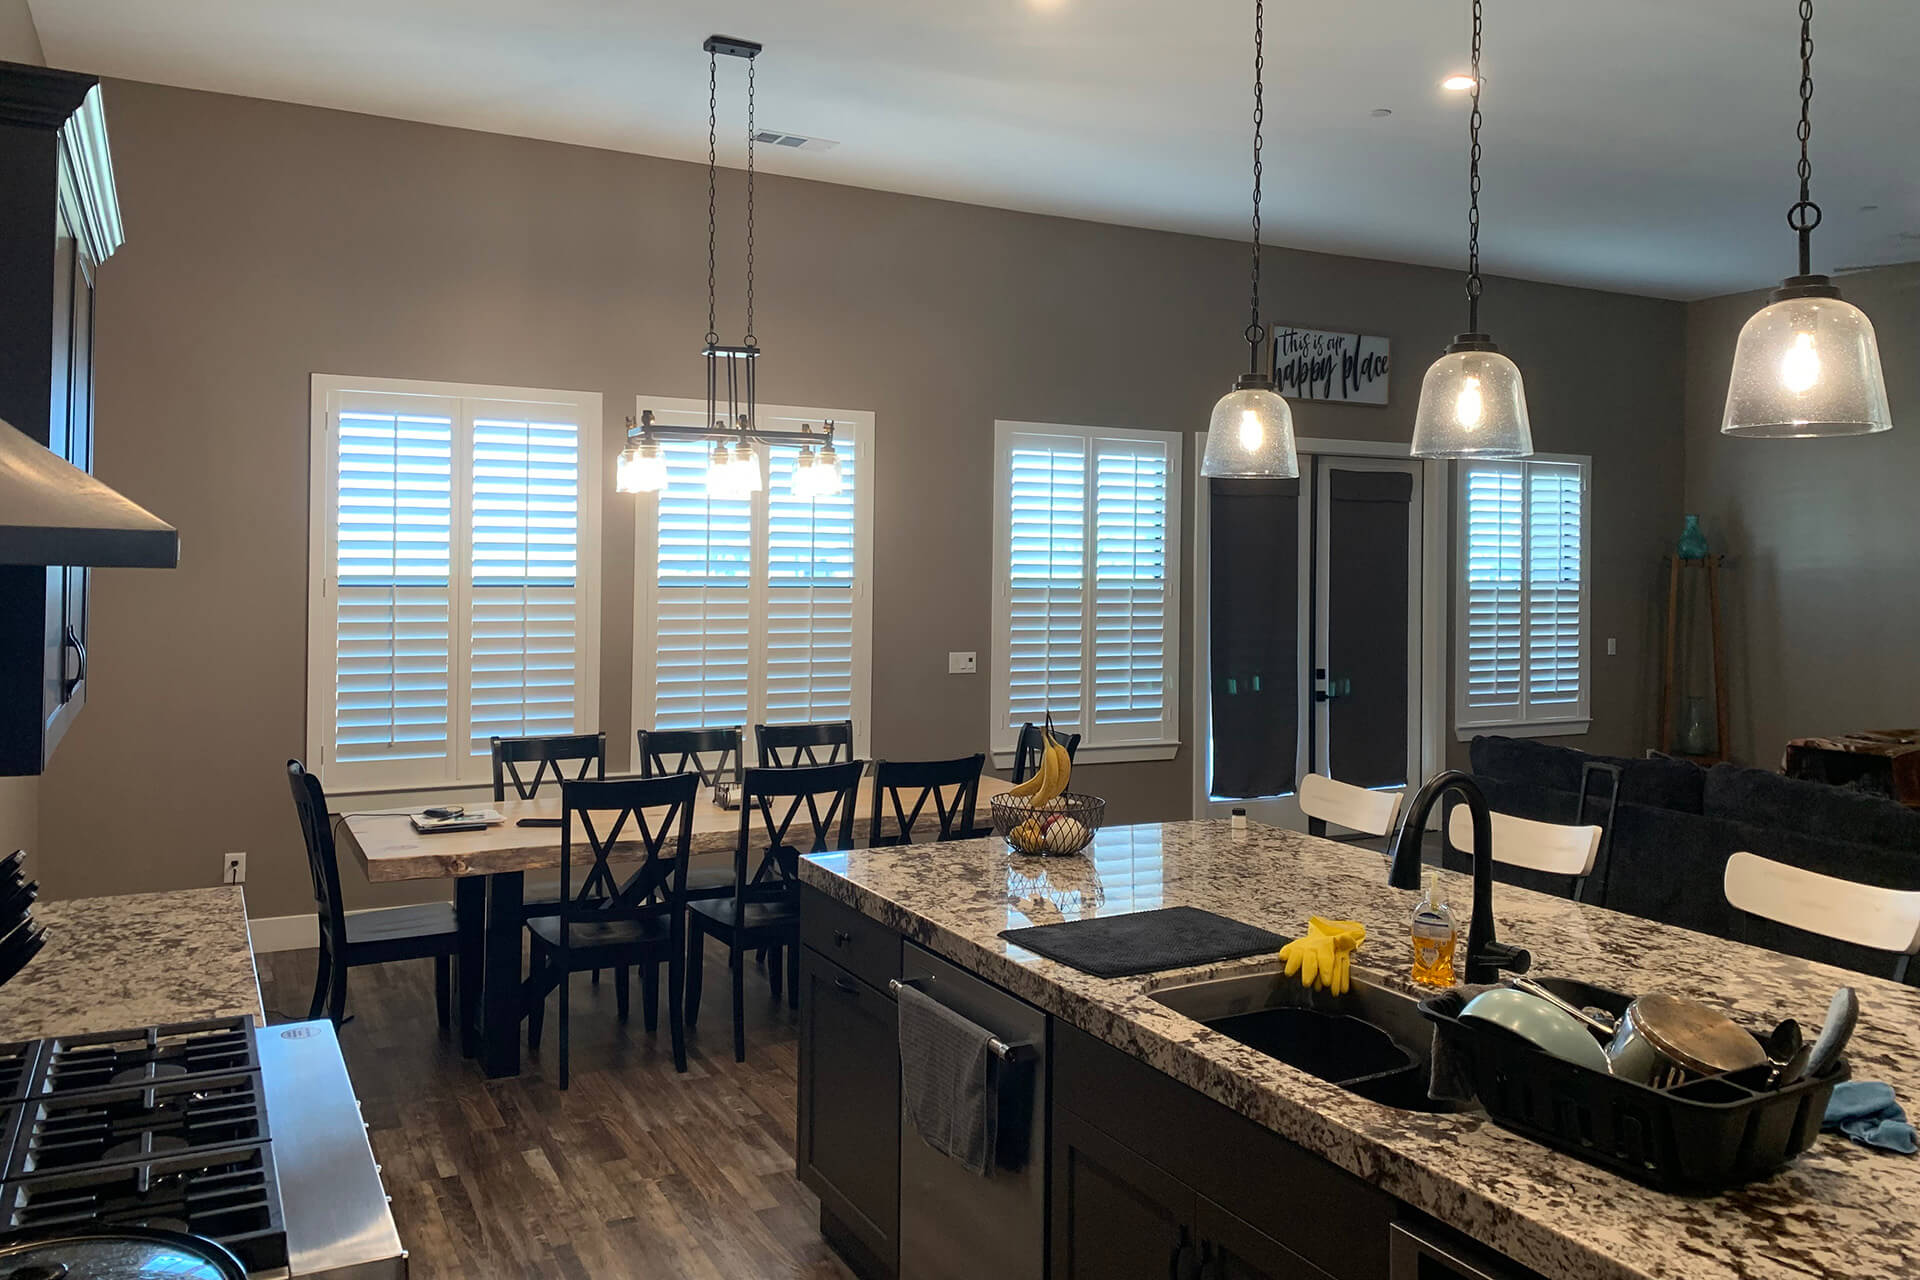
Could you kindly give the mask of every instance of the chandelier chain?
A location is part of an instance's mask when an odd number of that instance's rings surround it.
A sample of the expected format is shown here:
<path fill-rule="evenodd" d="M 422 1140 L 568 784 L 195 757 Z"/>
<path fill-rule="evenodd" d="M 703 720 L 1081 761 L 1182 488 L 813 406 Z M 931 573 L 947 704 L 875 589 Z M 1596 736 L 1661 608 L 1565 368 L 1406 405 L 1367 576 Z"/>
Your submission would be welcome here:
<path fill-rule="evenodd" d="M 746 253 L 745 276 L 746 322 L 744 345 L 751 347 L 756 345 L 754 329 L 755 201 L 755 153 L 756 135 L 755 110 L 755 76 L 756 60 L 749 58 L 747 65 L 747 166 L 746 189 Z"/>
<path fill-rule="evenodd" d="M 1822 210 L 1811 198 L 1811 181 L 1812 169 L 1809 152 L 1811 129 L 1810 111 L 1813 94 L 1812 64 L 1813 42 L 1811 27 L 1813 12 L 1813 0 L 1800 0 L 1799 11 L 1801 21 L 1800 52 L 1801 61 L 1799 90 L 1800 113 L 1796 128 L 1799 151 L 1797 170 L 1799 181 L 1798 201 L 1787 211 L 1788 226 L 1799 234 L 1799 275 L 1811 275 L 1810 233 L 1822 221 Z"/>
<path fill-rule="evenodd" d="M 716 247 L 717 211 L 716 193 L 717 171 L 717 54 L 709 49 L 710 74 L 709 79 L 709 154 L 707 192 L 707 263 L 708 327 L 706 341 L 709 346 L 717 345 L 719 338 L 717 327 Z"/>
<path fill-rule="evenodd" d="M 1469 122 L 1470 147 L 1469 160 L 1469 181 L 1470 199 L 1468 215 L 1469 239 L 1469 267 L 1465 290 L 1469 305 L 1469 332 L 1479 333 L 1478 308 L 1483 288 L 1479 255 L 1481 172 L 1482 146 L 1480 136 L 1483 119 L 1480 103 L 1482 84 L 1480 70 L 1483 28 L 1482 0 L 1473 0 L 1471 61 L 1472 95 Z"/>
<path fill-rule="evenodd" d="M 1250 372 L 1258 372 L 1259 347 L 1264 331 L 1261 322 L 1260 289 L 1262 249 L 1261 204 L 1262 197 L 1264 100 L 1263 95 L 1264 49 L 1264 0 L 1256 0 L 1253 118 L 1253 169 L 1250 282 L 1250 322 L 1243 335 L 1250 346 Z"/>

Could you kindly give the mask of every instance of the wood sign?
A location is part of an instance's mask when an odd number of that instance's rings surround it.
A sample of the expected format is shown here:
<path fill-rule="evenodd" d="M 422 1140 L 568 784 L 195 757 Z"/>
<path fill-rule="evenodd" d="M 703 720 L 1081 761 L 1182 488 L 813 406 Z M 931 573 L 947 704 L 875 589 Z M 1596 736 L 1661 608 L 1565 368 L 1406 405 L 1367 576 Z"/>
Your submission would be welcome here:
<path fill-rule="evenodd" d="M 1287 397 L 1384 406 L 1388 403 L 1388 377 L 1390 369 L 1390 342 L 1389 338 L 1276 325 L 1273 329 L 1273 378 L 1280 394 Z"/>

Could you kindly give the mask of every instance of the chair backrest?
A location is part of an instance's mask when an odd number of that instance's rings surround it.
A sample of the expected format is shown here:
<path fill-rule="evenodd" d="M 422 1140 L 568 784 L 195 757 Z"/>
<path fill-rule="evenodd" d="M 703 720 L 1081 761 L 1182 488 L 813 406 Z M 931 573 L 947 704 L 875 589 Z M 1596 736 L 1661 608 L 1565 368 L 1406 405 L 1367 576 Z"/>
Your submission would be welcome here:
<path fill-rule="evenodd" d="M 636 919 L 672 913 L 677 940 L 680 914 L 677 908 L 684 901 L 693 809 L 700 782 L 697 774 L 685 773 L 656 778 L 614 780 L 561 780 L 562 826 L 559 909 L 562 949 L 568 944 L 571 923 L 583 920 Z M 572 853 L 579 842 L 587 844 L 593 862 L 578 892 L 572 886 Z M 623 861 L 633 861 L 637 843 L 643 864 L 624 884 L 616 887 L 609 863 L 616 855 Z"/>
<path fill-rule="evenodd" d="M 1602 834 L 1601 827 L 1551 824 L 1495 812 L 1491 814 L 1492 855 L 1496 862 L 1543 873 L 1584 878 L 1593 870 Z M 1473 830 L 1470 810 L 1463 804 L 1455 807 L 1448 818 L 1448 839 L 1454 848 L 1470 852 L 1473 847 Z"/>
<path fill-rule="evenodd" d="M 534 799 L 549 774 L 557 782 L 566 781 L 563 762 L 578 761 L 573 780 L 585 780 L 592 769 L 595 778 L 605 778 L 606 737 L 605 733 L 529 737 L 491 737 L 493 799 L 497 802 L 509 799 L 506 788 L 511 782 L 516 800 Z M 537 765 L 530 780 L 524 779 L 518 766 L 531 763 Z"/>
<path fill-rule="evenodd" d="M 703 786 L 710 787 L 721 781 L 738 782 L 743 764 L 741 726 L 677 730 L 639 730 L 638 736 L 641 776 L 650 777 L 689 772 L 696 774 Z M 702 757 L 716 757 L 710 762 Z"/>
<path fill-rule="evenodd" d="M 858 788 L 866 763 L 860 760 L 819 766 L 771 766 L 746 769 L 743 779 L 739 834 L 735 852 L 735 900 L 739 909 L 748 901 L 790 898 L 797 893 L 799 855 L 852 848 Z M 751 846 L 763 838 L 766 846 L 757 867 L 750 873 L 748 868 Z"/>
<path fill-rule="evenodd" d="M 1042 727 L 1030 722 L 1023 724 L 1016 741 L 1011 780 L 1016 784 L 1026 780 L 1037 769 L 1043 741 Z M 1080 734 L 1055 731 L 1054 737 L 1067 752 L 1070 760 L 1074 758 L 1081 738 Z"/>
<path fill-rule="evenodd" d="M 1747 852 L 1735 852 L 1727 861 L 1723 881 L 1725 897 L 1736 909 L 1832 939 L 1905 957 L 1920 953 L 1920 891 L 1897 890 L 1857 883 L 1767 859 Z"/>
<path fill-rule="evenodd" d="M 1391 833 L 1403 799 L 1402 793 L 1371 790 L 1332 779 L 1316 773 L 1308 773 L 1301 778 L 1297 787 L 1297 798 L 1300 809 L 1307 817 L 1376 836 L 1383 836 Z"/>
<path fill-rule="evenodd" d="M 335 845 L 324 789 L 318 779 L 306 771 L 302 762 L 291 758 L 287 763 L 289 782 L 307 853 L 321 937 L 334 957 L 344 956 L 346 947 L 346 931 Z"/>
<path fill-rule="evenodd" d="M 853 728 L 851 719 L 834 722 L 771 725 L 757 723 L 755 730 L 758 760 L 761 767 L 792 767 L 833 765 L 853 755 Z M 823 759 L 819 753 L 820 748 L 827 748 Z"/>
<path fill-rule="evenodd" d="M 980 777 L 986 760 L 982 752 L 969 757 L 932 762 L 878 761 L 874 764 L 868 847 L 913 844 L 914 830 L 930 801 L 939 827 L 934 840 L 964 839 L 988 833 L 975 830 L 974 819 Z M 892 831 L 887 830 L 888 809 L 892 818 Z"/>

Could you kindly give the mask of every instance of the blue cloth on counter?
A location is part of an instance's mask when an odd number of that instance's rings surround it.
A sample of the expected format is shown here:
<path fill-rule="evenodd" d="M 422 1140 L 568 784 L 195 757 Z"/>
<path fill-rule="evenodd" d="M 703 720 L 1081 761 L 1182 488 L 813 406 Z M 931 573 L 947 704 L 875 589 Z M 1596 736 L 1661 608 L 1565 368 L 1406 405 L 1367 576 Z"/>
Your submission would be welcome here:
<path fill-rule="evenodd" d="M 1890 1086 L 1881 1082 L 1845 1081 L 1835 1087 L 1824 1115 L 1822 1130 L 1842 1133 L 1855 1141 L 1878 1148 L 1912 1155 L 1919 1148 L 1914 1127 L 1909 1123 Z"/>

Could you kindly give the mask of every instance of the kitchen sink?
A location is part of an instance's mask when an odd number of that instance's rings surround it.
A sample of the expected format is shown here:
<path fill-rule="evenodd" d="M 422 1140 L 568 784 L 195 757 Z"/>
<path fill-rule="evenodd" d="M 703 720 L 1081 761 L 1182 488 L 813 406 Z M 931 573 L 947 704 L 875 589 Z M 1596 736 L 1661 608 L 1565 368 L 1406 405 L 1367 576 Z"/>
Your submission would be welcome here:
<path fill-rule="evenodd" d="M 1150 997 L 1165 1006 L 1277 1060 L 1384 1105 L 1407 1111 L 1448 1112 L 1463 1110 L 1467 1104 L 1430 1099 L 1427 1095 L 1433 1028 L 1418 1011 L 1418 999 L 1378 985 L 1354 972 L 1348 993 L 1337 997 L 1323 990 L 1310 991 L 1272 966 L 1245 973 L 1198 982 L 1170 984 L 1149 990 Z"/>

